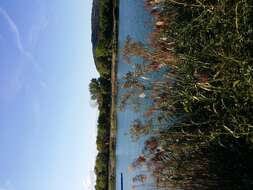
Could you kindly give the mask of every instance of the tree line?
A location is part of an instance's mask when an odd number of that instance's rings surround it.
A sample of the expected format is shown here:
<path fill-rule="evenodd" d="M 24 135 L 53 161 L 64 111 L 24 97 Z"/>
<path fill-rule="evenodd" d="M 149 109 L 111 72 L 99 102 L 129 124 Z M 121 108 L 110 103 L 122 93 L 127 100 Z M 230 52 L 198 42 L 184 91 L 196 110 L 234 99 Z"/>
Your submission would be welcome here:
<path fill-rule="evenodd" d="M 111 102 L 111 71 L 112 47 L 113 25 L 113 14 L 112 12 L 113 0 L 99 0 L 99 22 L 98 43 L 94 51 L 94 60 L 98 71 L 100 75 L 99 79 L 93 78 L 89 84 L 89 88 L 92 101 L 95 101 L 98 106 L 99 114 L 97 124 L 97 139 L 96 141 L 98 153 L 95 165 L 96 183 L 95 190 L 108 190 L 108 178 L 109 156 L 110 118 Z"/>

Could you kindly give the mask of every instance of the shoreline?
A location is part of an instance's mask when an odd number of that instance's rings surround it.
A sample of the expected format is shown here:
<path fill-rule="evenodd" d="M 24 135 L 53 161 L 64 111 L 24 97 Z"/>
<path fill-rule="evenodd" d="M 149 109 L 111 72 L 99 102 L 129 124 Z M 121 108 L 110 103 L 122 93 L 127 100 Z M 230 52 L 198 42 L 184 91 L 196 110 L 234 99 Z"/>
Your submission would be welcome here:
<path fill-rule="evenodd" d="M 117 65 L 118 45 L 118 13 L 117 9 L 118 9 L 119 0 L 113 0 L 113 22 L 114 20 L 113 27 L 113 38 L 112 57 L 111 78 L 111 104 L 110 123 L 111 123 L 110 127 L 110 131 L 109 152 L 109 166 L 108 171 L 109 169 L 108 182 L 108 189 L 111 190 L 115 190 L 116 188 L 116 144 L 117 124 L 116 100 L 117 96 Z"/>

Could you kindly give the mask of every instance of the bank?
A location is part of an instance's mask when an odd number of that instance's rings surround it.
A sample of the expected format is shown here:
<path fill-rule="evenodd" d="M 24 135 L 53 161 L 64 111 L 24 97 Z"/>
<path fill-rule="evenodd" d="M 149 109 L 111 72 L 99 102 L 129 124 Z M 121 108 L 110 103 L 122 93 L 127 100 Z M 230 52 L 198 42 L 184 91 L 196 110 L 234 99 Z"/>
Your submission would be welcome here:
<path fill-rule="evenodd" d="M 111 77 L 111 110 L 110 122 L 111 124 L 110 129 L 110 133 L 109 154 L 109 173 L 108 178 L 109 190 L 115 190 L 116 188 L 116 144 L 117 124 L 117 113 L 116 109 L 117 105 L 116 106 L 117 90 L 117 64 L 118 44 L 118 8 L 119 0 L 113 0 L 113 37 L 112 56 Z"/>

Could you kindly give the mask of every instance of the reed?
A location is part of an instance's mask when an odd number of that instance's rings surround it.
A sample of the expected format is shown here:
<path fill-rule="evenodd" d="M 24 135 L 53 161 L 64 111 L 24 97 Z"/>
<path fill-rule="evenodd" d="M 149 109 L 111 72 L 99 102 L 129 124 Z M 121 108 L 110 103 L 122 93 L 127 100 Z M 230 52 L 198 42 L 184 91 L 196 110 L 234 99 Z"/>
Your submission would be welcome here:
<path fill-rule="evenodd" d="M 133 41 L 129 36 L 127 40 L 123 52 L 126 62 L 134 66 L 135 70 L 126 76 L 124 85 L 126 93 L 130 93 L 135 101 L 124 100 L 123 105 L 131 104 L 138 108 L 143 104 L 143 120 L 133 124 L 130 133 L 134 139 L 150 134 L 159 142 L 153 150 L 145 144 L 143 152 L 146 165 L 152 172 L 156 180 L 156 186 L 165 188 L 198 189 L 251 189 L 253 185 L 253 173 L 248 168 L 253 169 L 249 160 L 253 154 L 252 146 L 253 140 L 253 56 L 253 2 L 249 0 L 171 0 L 155 1 L 149 0 L 146 5 L 157 21 L 148 45 Z M 134 63 L 130 57 L 134 56 L 142 57 L 145 61 L 142 65 Z M 159 76 L 159 80 L 152 79 L 152 75 Z M 148 106 L 142 101 L 149 101 Z M 140 93 L 146 94 L 140 98 Z M 243 174 L 243 179 L 239 176 Z"/>

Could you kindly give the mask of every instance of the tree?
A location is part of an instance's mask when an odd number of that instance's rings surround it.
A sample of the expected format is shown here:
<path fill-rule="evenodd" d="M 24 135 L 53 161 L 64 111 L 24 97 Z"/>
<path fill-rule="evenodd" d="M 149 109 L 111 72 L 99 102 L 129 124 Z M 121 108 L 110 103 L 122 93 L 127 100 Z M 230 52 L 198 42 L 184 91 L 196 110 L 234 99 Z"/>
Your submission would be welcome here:
<path fill-rule="evenodd" d="M 89 90 L 91 95 L 91 99 L 94 100 L 98 101 L 99 100 L 100 92 L 100 87 L 99 80 L 94 78 L 93 78 L 90 83 L 89 86 Z"/>

